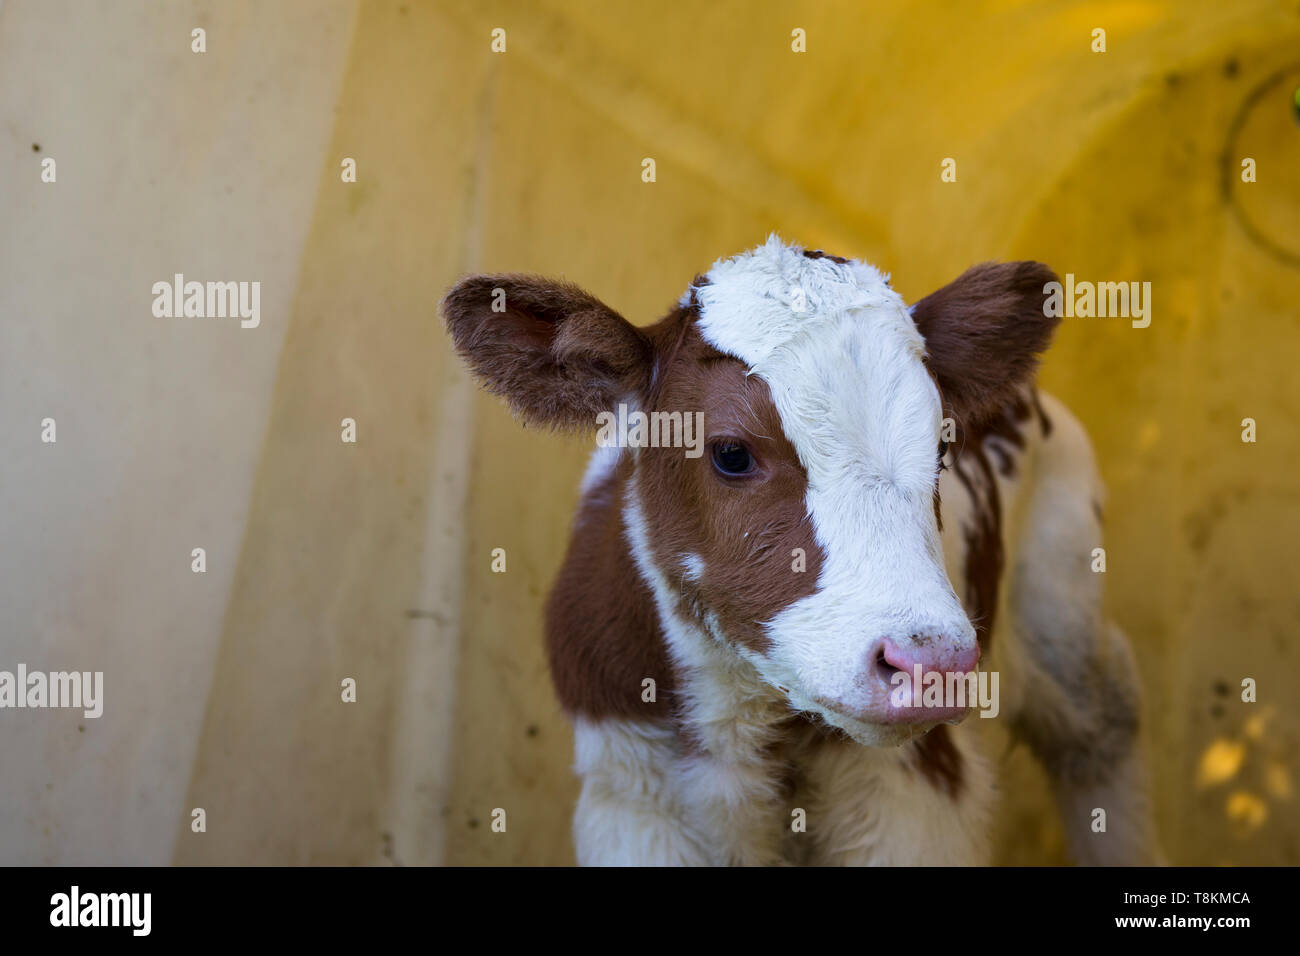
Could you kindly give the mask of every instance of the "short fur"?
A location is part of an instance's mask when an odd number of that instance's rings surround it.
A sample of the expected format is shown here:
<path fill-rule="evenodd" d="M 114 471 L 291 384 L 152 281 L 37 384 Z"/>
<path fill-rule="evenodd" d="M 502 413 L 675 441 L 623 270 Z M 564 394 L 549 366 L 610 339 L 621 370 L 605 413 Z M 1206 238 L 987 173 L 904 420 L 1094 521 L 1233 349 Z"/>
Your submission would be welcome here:
<path fill-rule="evenodd" d="M 1041 310 L 1050 270 L 1036 262 L 978 266 L 908 309 L 882 275 L 865 263 L 803 250 L 773 238 L 749 253 L 716 263 L 660 323 L 640 330 L 573 285 L 524 276 L 473 277 L 455 287 L 443 304 L 452 339 L 471 367 L 527 421 L 567 428 L 589 427 L 621 401 L 648 411 L 702 411 L 709 443 L 744 444 L 754 469 L 738 478 L 671 448 L 599 449 L 588 470 L 572 540 L 547 609 L 547 645 L 557 693 L 575 725 L 576 767 L 584 782 L 574 828 L 579 861 L 598 864 L 975 863 L 987 861 L 995 778 L 976 733 L 979 717 L 954 727 L 885 699 L 886 650 L 959 674 L 984 649 L 982 668 L 1002 674 L 1002 716 L 1042 761 L 1058 798 L 1072 854 L 1081 862 L 1145 863 L 1157 860 L 1137 743 L 1137 677 L 1123 635 L 1101 615 L 1099 582 L 1087 560 L 1100 541 L 1100 487 L 1085 433 L 1063 405 L 1034 391 L 1033 372 L 1055 324 Z M 956 416 L 960 433 L 940 470 L 940 419 Z M 1096 807 L 1106 808 L 1111 826 L 1100 835 L 1089 827 Z M 494 289 L 504 292 L 506 311 L 492 311 Z M 802 809 L 807 832 L 790 825 Z"/>

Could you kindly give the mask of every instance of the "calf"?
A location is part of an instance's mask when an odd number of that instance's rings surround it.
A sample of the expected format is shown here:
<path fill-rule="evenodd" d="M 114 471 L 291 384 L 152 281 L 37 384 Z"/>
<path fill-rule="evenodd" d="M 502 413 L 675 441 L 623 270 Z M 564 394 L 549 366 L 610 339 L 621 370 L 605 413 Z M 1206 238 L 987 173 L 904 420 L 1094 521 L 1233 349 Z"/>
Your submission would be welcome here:
<path fill-rule="evenodd" d="M 980 719 L 963 720 L 972 702 L 950 694 L 980 662 L 998 677 L 997 717 L 1041 760 L 1053 784 L 1072 857 L 1083 863 L 1147 863 L 1156 858 L 1136 741 L 1139 690 L 1127 641 L 1101 614 L 1100 576 L 1089 567 L 1101 539 L 1098 480 L 1086 434 L 1064 406 L 1034 389 L 1034 368 L 1056 325 L 1042 309 L 1052 271 L 1035 262 L 979 265 L 909 308 L 879 272 L 867 264 L 804 250 L 774 238 L 752 251 L 714 264 L 659 323 L 640 329 L 573 284 L 520 275 L 471 276 L 451 290 L 442 306 L 455 347 L 484 383 L 530 424 L 591 430 L 619 406 L 704 422 L 702 450 L 637 442 L 598 448 L 589 466 L 568 552 L 548 603 L 545 635 L 555 689 L 575 727 L 576 769 L 583 781 L 574 826 L 577 857 L 583 864 L 974 864 L 988 861 L 995 770 L 978 745 Z M 932 699 L 905 691 L 914 675 L 950 689 Z"/>

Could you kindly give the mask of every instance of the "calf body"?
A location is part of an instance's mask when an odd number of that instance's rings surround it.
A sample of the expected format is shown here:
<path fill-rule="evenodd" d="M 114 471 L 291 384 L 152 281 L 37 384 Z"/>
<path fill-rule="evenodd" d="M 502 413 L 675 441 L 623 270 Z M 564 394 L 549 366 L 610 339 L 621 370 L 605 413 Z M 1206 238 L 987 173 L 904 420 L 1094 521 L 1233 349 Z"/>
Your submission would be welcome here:
<path fill-rule="evenodd" d="M 1136 744 L 1137 694 L 1133 663 L 1121 634 L 1103 619 L 1092 553 L 1101 543 L 1098 482 L 1086 436 L 1065 407 L 1034 390 L 1032 371 L 1053 330 L 1041 307 L 1051 272 L 1034 262 L 978 267 L 909 309 L 874 268 L 771 241 L 696 278 L 671 314 L 641 330 L 576 288 L 520 275 L 475 277 L 455 288 L 443 305 L 455 343 L 482 378 L 531 422 L 589 429 L 616 405 L 703 417 L 705 453 L 661 446 L 601 448 L 589 466 L 567 556 L 547 606 L 547 645 L 556 692 L 574 722 L 577 770 L 584 783 L 573 826 L 579 862 L 595 864 L 906 864 L 987 862 L 996 778 L 968 703 L 895 694 L 913 673 L 957 678 L 980 667 L 998 673 L 997 717 L 1042 760 L 1053 782 L 1072 853 L 1079 862 L 1143 863 L 1155 859 Z"/>

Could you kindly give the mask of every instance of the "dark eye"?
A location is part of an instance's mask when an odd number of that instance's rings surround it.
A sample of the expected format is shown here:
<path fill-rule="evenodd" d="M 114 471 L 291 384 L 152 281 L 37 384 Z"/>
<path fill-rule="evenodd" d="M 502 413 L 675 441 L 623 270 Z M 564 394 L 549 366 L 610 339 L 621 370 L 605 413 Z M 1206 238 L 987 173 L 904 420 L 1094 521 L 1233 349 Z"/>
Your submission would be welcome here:
<path fill-rule="evenodd" d="M 742 444 L 730 441 L 724 441 L 713 444 L 711 453 L 712 461 L 719 472 L 728 476 L 741 476 L 749 473 L 753 467 L 752 457 L 748 449 Z"/>

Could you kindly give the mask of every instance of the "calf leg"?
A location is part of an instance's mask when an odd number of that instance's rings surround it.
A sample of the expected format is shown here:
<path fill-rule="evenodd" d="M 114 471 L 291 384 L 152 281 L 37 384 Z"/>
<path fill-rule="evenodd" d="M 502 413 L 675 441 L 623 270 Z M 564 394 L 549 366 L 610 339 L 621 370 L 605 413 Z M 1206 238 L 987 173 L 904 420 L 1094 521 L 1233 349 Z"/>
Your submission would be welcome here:
<path fill-rule="evenodd" d="M 1038 646 L 1039 657 L 1028 666 L 1024 707 L 1014 716 L 1013 727 L 1046 769 L 1059 808 L 1070 856 L 1081 865 L 1151 865 L 1162 862 L 1151 823 L 1147 781 L 1138 743 L 1139 696 L 1136 671 L 1124 634 L 1114 625 L 1103 625 L 1083 659 L 1075 662 L 1078 669 L 1064 673 L 1050 669 L 1059 662 Z"/>
<path fill-rule="evenodd" d="M 1100 489 L 1087 436 L 1063 405 L 1043 396 L 1052 431 L 1042 443 L 1015 542 L 1005 610 L 1008 615 L 1006 658 L 1016 692 L 1008 713 L 1017 736 L 1026 742 L 1048 773 L 1061 812 L 1069 850 L 1075 862 L 1088 865 L 1154 864 L 1161 861 L 1151 821 L 1144 767 L 1138 747 L 1140 696 L 1137 670 L 1126 637 L 1101 613 L 1101 574 L 1094 549 L 1101 547 Z"/>

